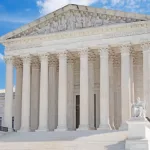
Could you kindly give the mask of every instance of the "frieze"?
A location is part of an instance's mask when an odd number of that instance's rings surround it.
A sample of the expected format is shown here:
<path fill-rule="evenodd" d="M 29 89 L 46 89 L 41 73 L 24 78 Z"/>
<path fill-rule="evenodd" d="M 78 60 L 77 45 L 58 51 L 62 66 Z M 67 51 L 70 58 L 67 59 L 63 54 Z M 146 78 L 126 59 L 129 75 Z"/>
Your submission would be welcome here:
<path fill-rule="evenodd" d="M 147 24 L 142 22 L 138 23 L 133 23 L 129 25 L 127 25 L 125 24 L 120 27 L 120 30 L 118 26 L 115 26 L 107 27 L 84 29 L 79 31 L 65 32 L 56 33 L 42 36 L 29 37 L 14 39 L 3 42 L 3 46 L 4 44 L 6 48 L 6 51 L 18 50 L 28 48 L 37 47 L 41 47 L 42 45 L 42 41 L 46 41 L 57 40 L 68 38 L 74 38 L 82 36 L 96 35 L 98 34 L 102 36 L 100 36 L 100 40 L 102 37 L 103 39 L 108 38 L 113 38 L 123 36 L 121 37 L 134 35 L 147 33 L 150 31 L 144 29 L 148 26 L 142 24 Z M 134 32 L 133 33 L 135 27 L 135 29 L 137 31 Z M 143 29 L 141 28 L 144 28 L 143 31 L 139 31 Z M 132 31 L 129 29 L 133 28 Z M 136 29 L 137 28 L 139 28 L 139 30 Z M 130 31 L 126 31 L 126 30 L 130 30 Z M 104 35 L 101 35 L 102 33 Z M 124 30 L 123 32 L 121 31 Z"/>

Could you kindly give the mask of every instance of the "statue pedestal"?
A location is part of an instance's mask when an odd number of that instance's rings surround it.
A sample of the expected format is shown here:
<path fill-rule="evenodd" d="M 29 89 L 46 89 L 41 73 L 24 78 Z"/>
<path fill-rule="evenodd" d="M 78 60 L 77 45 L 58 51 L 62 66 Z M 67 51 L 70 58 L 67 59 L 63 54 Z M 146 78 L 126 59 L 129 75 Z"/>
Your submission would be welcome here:
<path fill-rule="evenodd" d="M 139 118 L 131 118 L 128 122 L 127 120 L 128 128 L 128 139 L 126 141 L 126 146 L 125 144 L 126 150 L 150 150 L 150 123 L 146 120 L 148 119 L 141 117 L 137 117 Z"/>

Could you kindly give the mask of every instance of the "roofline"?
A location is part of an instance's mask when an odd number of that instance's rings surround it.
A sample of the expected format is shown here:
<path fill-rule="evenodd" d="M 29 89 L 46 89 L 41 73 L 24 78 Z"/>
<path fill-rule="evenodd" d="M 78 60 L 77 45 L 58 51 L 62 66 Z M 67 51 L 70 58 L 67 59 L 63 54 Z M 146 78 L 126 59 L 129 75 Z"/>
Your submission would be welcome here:
<path fill-rule="evenodd" d="M 79 5 L 73 4 L 69 4 L 61 8 L 56 10 L 56 11 L 50 13 L 33 21 L 32 22 L 22 26 L 22 27 L 19 28 L 0 37 L 0 43 L 2 43 L 6 40 L 10 38 L 15 35 L 27 30 L 28 29 L 37 25 L 38 24 L 43 22 L 56 16 L 57 15 L 62 14 L 62 13 L 67 11 L 70 10 L 79 10 L 83 11 L 85 10 L 89 10 L 89 12 L 95 12 L 104 14 L 120 16 L 121 17 L 128 17 L 138 19 L 145 20 L 145 21 L 150 19 L 150 15 L 146 15 L 142 14 L 134 13 L 125 12 L 117 10 L 107 9 L 103 8 L 99 8 L 88 6 Z"/>

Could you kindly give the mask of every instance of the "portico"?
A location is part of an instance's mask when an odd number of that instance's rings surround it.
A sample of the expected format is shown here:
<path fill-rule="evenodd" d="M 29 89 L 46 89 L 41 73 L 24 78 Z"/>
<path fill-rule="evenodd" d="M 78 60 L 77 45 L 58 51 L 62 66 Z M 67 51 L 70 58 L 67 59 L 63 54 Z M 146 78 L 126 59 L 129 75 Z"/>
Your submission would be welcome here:
<path fill-rule="evenodd" d="M 108 25 L 103 17 L 103 25 L 98 23 L 94 26 L 86 27 L 82 24 L 82 28 L 78 26 L 74 27 L 74 24 L 69 25 L 75 30 L 68 29 L 67 31 L 64 29 L 60 30 L 59 25 L 57 29 L 62 32 L 55 33 L 53 28 L 44 29 L 43 27 L 37 31 L 30 28 L 26 31 L 18 31 L 9 34 L 1 38 L 1 42 L 6 48 L 5 52 L 6 70 L 6 87 L 5 102 L 4 125 L 12 130 L 12 114 L 14 114 L 15 130 L 26 132 L 33 131 L 49 131 L 84 130 L 91 130 L 95 129 L 100 130 L 123 129 L 127 129 L 126 121 L 131 117 L 131 105 L 137 97 L 140 97 L 149 103 L 149 76 L 150 66 L 149 62 L 150 38 L 149 32 L 150 26 L 150 22 L 145 19 L 144 16 L 137 15 L 135 22 L 122 22 L 123 17 L 116 23 L 114 18 L 114 23 L 110 20 Z M 15 113 L 12 108 L 13 98 L 13 67 L 16 67 L 16 81 L 15 104 Z M 73 9 L 77 11 L 86 11 L 81 7 L 77 8 L 73 5 L 69 5 L 62 9 L 62 14 Z M 127 20 L 134 17 L 130 14 L 126 19 Z M 102 14 L 102 12 L 97 10 L 97 14 Z M 106 11 L 105 14 L 109 16 L 109 11 Z M 113 15 L 118 19 L 120 17 Z M 49 16 L 54 17 L 53 14 Z M 150 115 L 148 111 L 147 116 Z M 56 14 L 60 12 L 56 11 Z"/>

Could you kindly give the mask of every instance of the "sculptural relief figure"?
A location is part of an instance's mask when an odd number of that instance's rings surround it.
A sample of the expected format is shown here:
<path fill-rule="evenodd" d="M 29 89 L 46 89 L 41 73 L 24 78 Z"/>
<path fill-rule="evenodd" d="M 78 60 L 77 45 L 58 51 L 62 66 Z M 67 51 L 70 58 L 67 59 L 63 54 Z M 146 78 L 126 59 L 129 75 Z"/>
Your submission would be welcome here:
<path fill-rule="evenodd" d="M 58 22 L 55 20 L 53 20 L 51 28 L 51 32 L 53 33 L 58 31 Z"/>
<path fill-rule="evenodd" d="M 68 20 L 67 25 L 67 29 L 70 30 L 74 30 L 75 28 L 75 17 L 73 13 L 73 12 L 69 13 L 68 13 L 66 17 Z"/>
<path fill-rule="evenodd" d="M 117 17 L 116 19 L 116 23 L 125 23 L 124 19 L 121 17 Z"/>
<path fill-rule="evenodd" d="M 82 16 L 83 28 L 87 27 L 87 23 L 89 18 L 88 17 L 88 13 L 82 13 Z"/>
<path fill-rule="evenodd" d="M 111 24 L 110 18 L 107 16 L 106 17 L 103 21 L 104 26 L 105 25 L 107 25 Z"/>
<path fill-rule="evenodd" d="M 59 29 L 59 31 L 63 31 L 66 30 L 67 26 L 67 22 L 65 18 L 65 16 L 62 16 L 59 21 L 58 31 Z"/>
<path fill-rule="evenodd" d="M 96 23 L 96 17 L 97 15 L 93 13 L 91 13 L 91 18 L 92 16 L 91 21 L 91 26 L 94 27 Z"/>
<path fill-rule="evenodd" d="M 27 35 L 31 36 L 38 35 L 40 31 L 40 27 L 36 26 L 35 26 L 32 32 Z"/>
<path fill-rule="evenodd" d="M 92 21 L 91 23 L 92 16 L 90 14 L 88 18 L 87 16 L 87 27 L 91 27 L 92 25 Z"/>
<path fill-rule="evenodd" d="M 76 29 L 78 29 L 83 27 L 83 22 L 82 24 L 83 21 L 80 13 L 76 13 Z"/>
<path fill-rule="evenodd" d="M 139 97 L 137 98 L 137 102 L 132 105 L 132 117 L 144 117 L 145 119 L 146 115 L 146 106 L 144 101 L 141 101 Z"/>
<path fill-rule="evenodd" d="M 95 26 L 99 26 L 103 25 L 103 20 L 98 16 L 96 17 Z"/>

